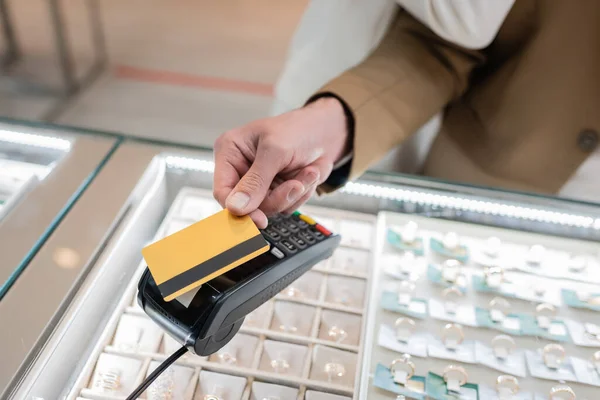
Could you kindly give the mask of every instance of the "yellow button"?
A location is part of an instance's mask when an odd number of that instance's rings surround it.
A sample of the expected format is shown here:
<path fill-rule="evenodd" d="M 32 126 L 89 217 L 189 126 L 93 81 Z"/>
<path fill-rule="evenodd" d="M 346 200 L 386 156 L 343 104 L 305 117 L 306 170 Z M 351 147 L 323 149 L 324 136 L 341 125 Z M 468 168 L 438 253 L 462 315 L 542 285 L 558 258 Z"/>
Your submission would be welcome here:
<path fill-rule="evenodd" d="M 311 225 L 315 225 L 317 222 L 308 216 L 307 216 L 303 214 L 298 217 L 307 223 Z"/>

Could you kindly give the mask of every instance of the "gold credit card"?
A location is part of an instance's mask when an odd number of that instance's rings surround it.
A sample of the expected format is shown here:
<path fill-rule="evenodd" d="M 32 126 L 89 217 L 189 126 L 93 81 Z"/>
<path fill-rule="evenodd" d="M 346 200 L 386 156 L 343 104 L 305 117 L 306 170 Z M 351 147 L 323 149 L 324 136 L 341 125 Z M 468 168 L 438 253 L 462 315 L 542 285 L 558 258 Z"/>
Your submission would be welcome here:
<path fill-rule="evenodd" d="M 164 299 L 169 301 L 234 268 L 268 251 L 270 246 L 251 219 L 247 216 L 240 217 L 232 215 L 225 209 L 211 216 L 143 248 L 142 253 L 150 271 Z"/>

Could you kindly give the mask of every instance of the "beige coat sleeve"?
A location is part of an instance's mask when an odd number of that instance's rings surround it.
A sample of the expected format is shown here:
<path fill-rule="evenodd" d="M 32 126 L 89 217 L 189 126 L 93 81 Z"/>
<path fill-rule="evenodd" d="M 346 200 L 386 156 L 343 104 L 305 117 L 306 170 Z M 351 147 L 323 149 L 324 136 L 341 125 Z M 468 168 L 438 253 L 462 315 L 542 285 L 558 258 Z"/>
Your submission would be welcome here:
<path fill-rule="evenodd" d="M 405 11 L 399 11 L 389 30 L 378 47 L 361 63 L 325 85 L 319 92 L 331 92 L 343 98 L 354 114 L 355 125 L 353 149 L 354 153 L 349 179 L 357 178 L 389 151 L 411 135 L 455 98 L 461 95 L 467 87 L 470 73 L 475 66 L 483 62 L 484 57 L 480 52 L 461 48 L 440 38 Z M 324 185 L 319 192 L 328 192 L 336 189 Z"/>

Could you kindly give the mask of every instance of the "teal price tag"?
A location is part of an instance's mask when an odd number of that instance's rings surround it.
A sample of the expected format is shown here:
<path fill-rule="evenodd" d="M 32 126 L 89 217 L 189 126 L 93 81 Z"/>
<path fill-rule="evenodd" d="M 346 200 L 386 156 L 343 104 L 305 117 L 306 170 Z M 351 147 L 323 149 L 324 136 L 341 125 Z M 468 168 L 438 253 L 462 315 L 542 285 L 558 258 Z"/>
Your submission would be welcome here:
<path fill-rule="evenodd" d="M 395 248 L 402 251 L 409 251 L 419 256 L 423 256 L 424 252 L 423 239 L 419 237 L 415 239 L 413 243 L 407 243 L 402 240 L 402 235 L 398 232 L 388 228 L 387 233 L 387 241 Z"/>
<path fill-rule="evenodd" d="M 381 364 L 377 364 L 373 380 L 373 385 L 378 388 L 400 395 L 407 397 L 407 399 L 421 400 L 425 400 L 425 377 L 414 376 L 409 379 L 405 385 L 401 385 L 395 382 L 389 368 Z"/>
<path fill-rule="evenodd" d="M 517 336 L 522 336 L 522 330 L 521 315 L 512 313 L 507 315 L 500 321 L 496 322 L 491 318 L 489 310 L 478 307 L 477 306 L 475 312 L 477 326 L 491 329 Z"/>
<path fill-rule="evenodd" d="M 469 252 L 468 248 L 464 245 L 459 245 L 455 250 L 450 250 L 446 248 L 441 240 L 434 238 L 430 238 L 430 248 L 436 253 L 444 257 L 454 259 L 464 263 L 468 262 L 469 258 Z"/>
<path fill-rule="evenodd" d="M 412 298 L 408 304 L 404 305 L 398 302 L 398 294 L 390 291 L 383 291 L 381 299 L 381 307 L 386 310 L 421 319 L 425 318 L 428 314 L 427 305 L 427 300 Z"/>
<path fill-rule="evenodd" d="M 535 316 L 522 314 L 521 317 L 522 331 L 523 335 L 528 336 L 539 337 L 560 342 L 571 342 L 571 338 L 567 327 L 565 323 L 558 319 L 551 319 L 547 328 L 540 327 Z"/>
<path fill-rule="evenodd" d="M 436 400 L 479 400 L 478 386 L 476 384 L 468 383 L 460 386 L 460 392 L 455 392 L 449 391 L 446 382 L 442 376 L 430 372 L 427 377 L 426 382 L 426 391 L 428 398 Z"/>
<path fill-rule="evenodd" d="M 562 289 L 562 296 L 564 303 L 570 307 L 581 309 L 585 309 L 595 311 L 600 311 L 600 293 L 586 294 L 587 297 L 594 300 L 594 303 L 586 301 L 582 301 L 580 297 L 576 291 L 568 289 Z"/>
<path fill-rule="evenodd" d="M 435 283 L 444 287 L 456 286 L 461 292 L 466 293 L 466 275 L 459 275 L 455 282 L 451 282 L 444 279 L 442 269 L 436 265 L 430 263 L 427 267 L 427 277 L 430 282 Z"/>

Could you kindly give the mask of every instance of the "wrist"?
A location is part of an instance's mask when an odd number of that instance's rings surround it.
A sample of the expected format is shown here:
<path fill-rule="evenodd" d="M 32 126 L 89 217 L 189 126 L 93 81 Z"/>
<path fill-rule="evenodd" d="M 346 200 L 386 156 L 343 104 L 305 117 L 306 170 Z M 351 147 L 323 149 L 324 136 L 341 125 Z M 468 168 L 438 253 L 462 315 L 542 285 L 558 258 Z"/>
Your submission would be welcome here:
<path fill-rule="evenodd" d="M 318 119 L 325 130 L 327 141 L 328 152 L 334 165 L 349 155 L 352 149 L 353 143 L 347 113 L 341 100 L 333 96 L 325 94 L 321 97 L 314 96 L 311 102 L 306 106 L 320 115 Z"/>

